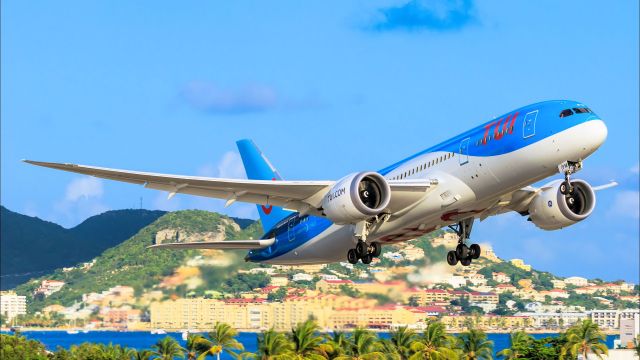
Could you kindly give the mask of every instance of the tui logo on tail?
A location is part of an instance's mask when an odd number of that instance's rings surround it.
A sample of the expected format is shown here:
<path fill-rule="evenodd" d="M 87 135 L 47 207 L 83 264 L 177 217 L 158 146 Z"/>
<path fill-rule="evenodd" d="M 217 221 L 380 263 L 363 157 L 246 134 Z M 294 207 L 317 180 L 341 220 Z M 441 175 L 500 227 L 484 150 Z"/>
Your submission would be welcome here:
<path fill-rule="evenodd" d="M 263 205 L 261 205 L 261 208 L 263 212 L 267 215 L 269 215 L 271 212 L 273 208 L 273 206 L 271 205 L 267 206 Z M 276 178 L 274 177 L 270 180 L 275 181 L 276 181 Z"/>

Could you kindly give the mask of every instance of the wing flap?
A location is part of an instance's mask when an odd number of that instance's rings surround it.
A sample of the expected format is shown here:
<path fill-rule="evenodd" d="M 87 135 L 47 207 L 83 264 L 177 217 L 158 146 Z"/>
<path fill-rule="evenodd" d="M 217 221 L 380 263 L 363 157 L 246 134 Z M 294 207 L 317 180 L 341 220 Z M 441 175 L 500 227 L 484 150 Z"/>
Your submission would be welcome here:
<path fill-rule="evenodd" d="M 204 242 L 163 243 L 151 245 L 147 248 L 162 249 L 168 248 L 173 249 L 228 249 L 226 250 L 239 249 L 245 250 L 252 249 L 261 249 L 270 246 L 275 242 L 275 238 L 270 239 L 250 240 L 232 240 L 226 241 Z"/>

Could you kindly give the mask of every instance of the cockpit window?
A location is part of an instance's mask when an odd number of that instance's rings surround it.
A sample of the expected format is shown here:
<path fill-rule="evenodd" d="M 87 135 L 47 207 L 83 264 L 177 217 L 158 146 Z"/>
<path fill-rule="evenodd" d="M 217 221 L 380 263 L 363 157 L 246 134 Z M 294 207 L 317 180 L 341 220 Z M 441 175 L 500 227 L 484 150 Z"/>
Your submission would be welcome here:
<path fill-rule="evenodd" d="M 563 109 L 559 115 L 560 118 L 562 118 L 570 116 L 574 114 L 572 110 L 570 109 L 565 109 L 564 111 Z"/>
<path fill-rule="evenodd" d="M 576 114 L 585 113 L 592 113 L 592 111 L 588 108 L 573 108 L 573 110 Z"/>

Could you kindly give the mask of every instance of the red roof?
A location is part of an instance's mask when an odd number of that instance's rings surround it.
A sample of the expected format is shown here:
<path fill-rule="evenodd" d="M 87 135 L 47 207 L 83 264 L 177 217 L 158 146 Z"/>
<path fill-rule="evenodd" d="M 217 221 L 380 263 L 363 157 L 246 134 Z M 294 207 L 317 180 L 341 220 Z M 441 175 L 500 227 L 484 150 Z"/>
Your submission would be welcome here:
<path fill-rule="evenodd" d="M 265 301 L 265 299 L 259 299 L 261 298 L 256 299 L 246 298 L 232 298 L 230 299 L 225 299 L 224 302 L 227 303 L 237 304 L 250 303 L 261 303 Z"/>
<path fill-rule="evenodd" d="M 426 289 L 428 290 L 424 290 L 424 292 L 429 293 L 448 293 L 447 291 L 440 289 Z"/>

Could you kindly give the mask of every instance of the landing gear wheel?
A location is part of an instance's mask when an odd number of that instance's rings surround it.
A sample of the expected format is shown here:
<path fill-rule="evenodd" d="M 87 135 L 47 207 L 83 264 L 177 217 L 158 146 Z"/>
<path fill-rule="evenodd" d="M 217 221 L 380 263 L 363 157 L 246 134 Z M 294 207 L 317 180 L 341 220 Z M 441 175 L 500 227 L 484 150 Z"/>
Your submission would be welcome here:
<path fill-rule="evenodd" d="M 452 266 L 453 266 L 457 265 L 458 261 L 458 259 L 455 251 L 452 250 L 447 253 L 447 263 Z"/>
<path fill-rule="evenodd" d="M 563 181 L 560 186 L 560 190 L 561 194 L 566 195 L 570 193 L 570 186 L 568 181 Z"/>
<path fill-rule="evenodd" d="M 471 259 L 467 259 L 469 258 L 465 259 L 464 259 L 460 261 L 461 263 L 461 265 L 465 266 L 469 266 L 471 263 Z"/>
<path fill-rule="evenodd" d="M 469 249 L 470 249 L 470 255 L 471 259 L 477 259 L 479 258 L 481 253 L 481 249 L 479 245 L 477 244 L 472 244 Z"/>
<path fill-rule="evenodd" d="M 376 242 L 372 242 L 371 245 L 371 255 L 374 257 L 379 257 L 381 253 L 382 247 L 380 243 Z"/>
<path fill-rule="evenodd" d="M 352 264 L 356 264 L 358 261 L 358 257 L 355 249 L 349 249 L 347 254 L 347 258 L 348 262 Z"/>
<path fill-rule="evenodd" d="M 356 245 L 355 251 L 358 258 L 363 258 L 368 252 L 367 246 L 365 242 L 360 240 Z"/>
<path fill-rule="evenodd" d="M 370 264 L 373 258 L 374 257 L 370 254 L 368 254 L 361 258 L 363 264 Z"/>
<path fill-rule="evenodd" d="M 457 245 L 455 252 L 458 259 L 466 259 L 468 256 L 469 258 L 469 249 L 466 245 L 461 243 Z"/>

